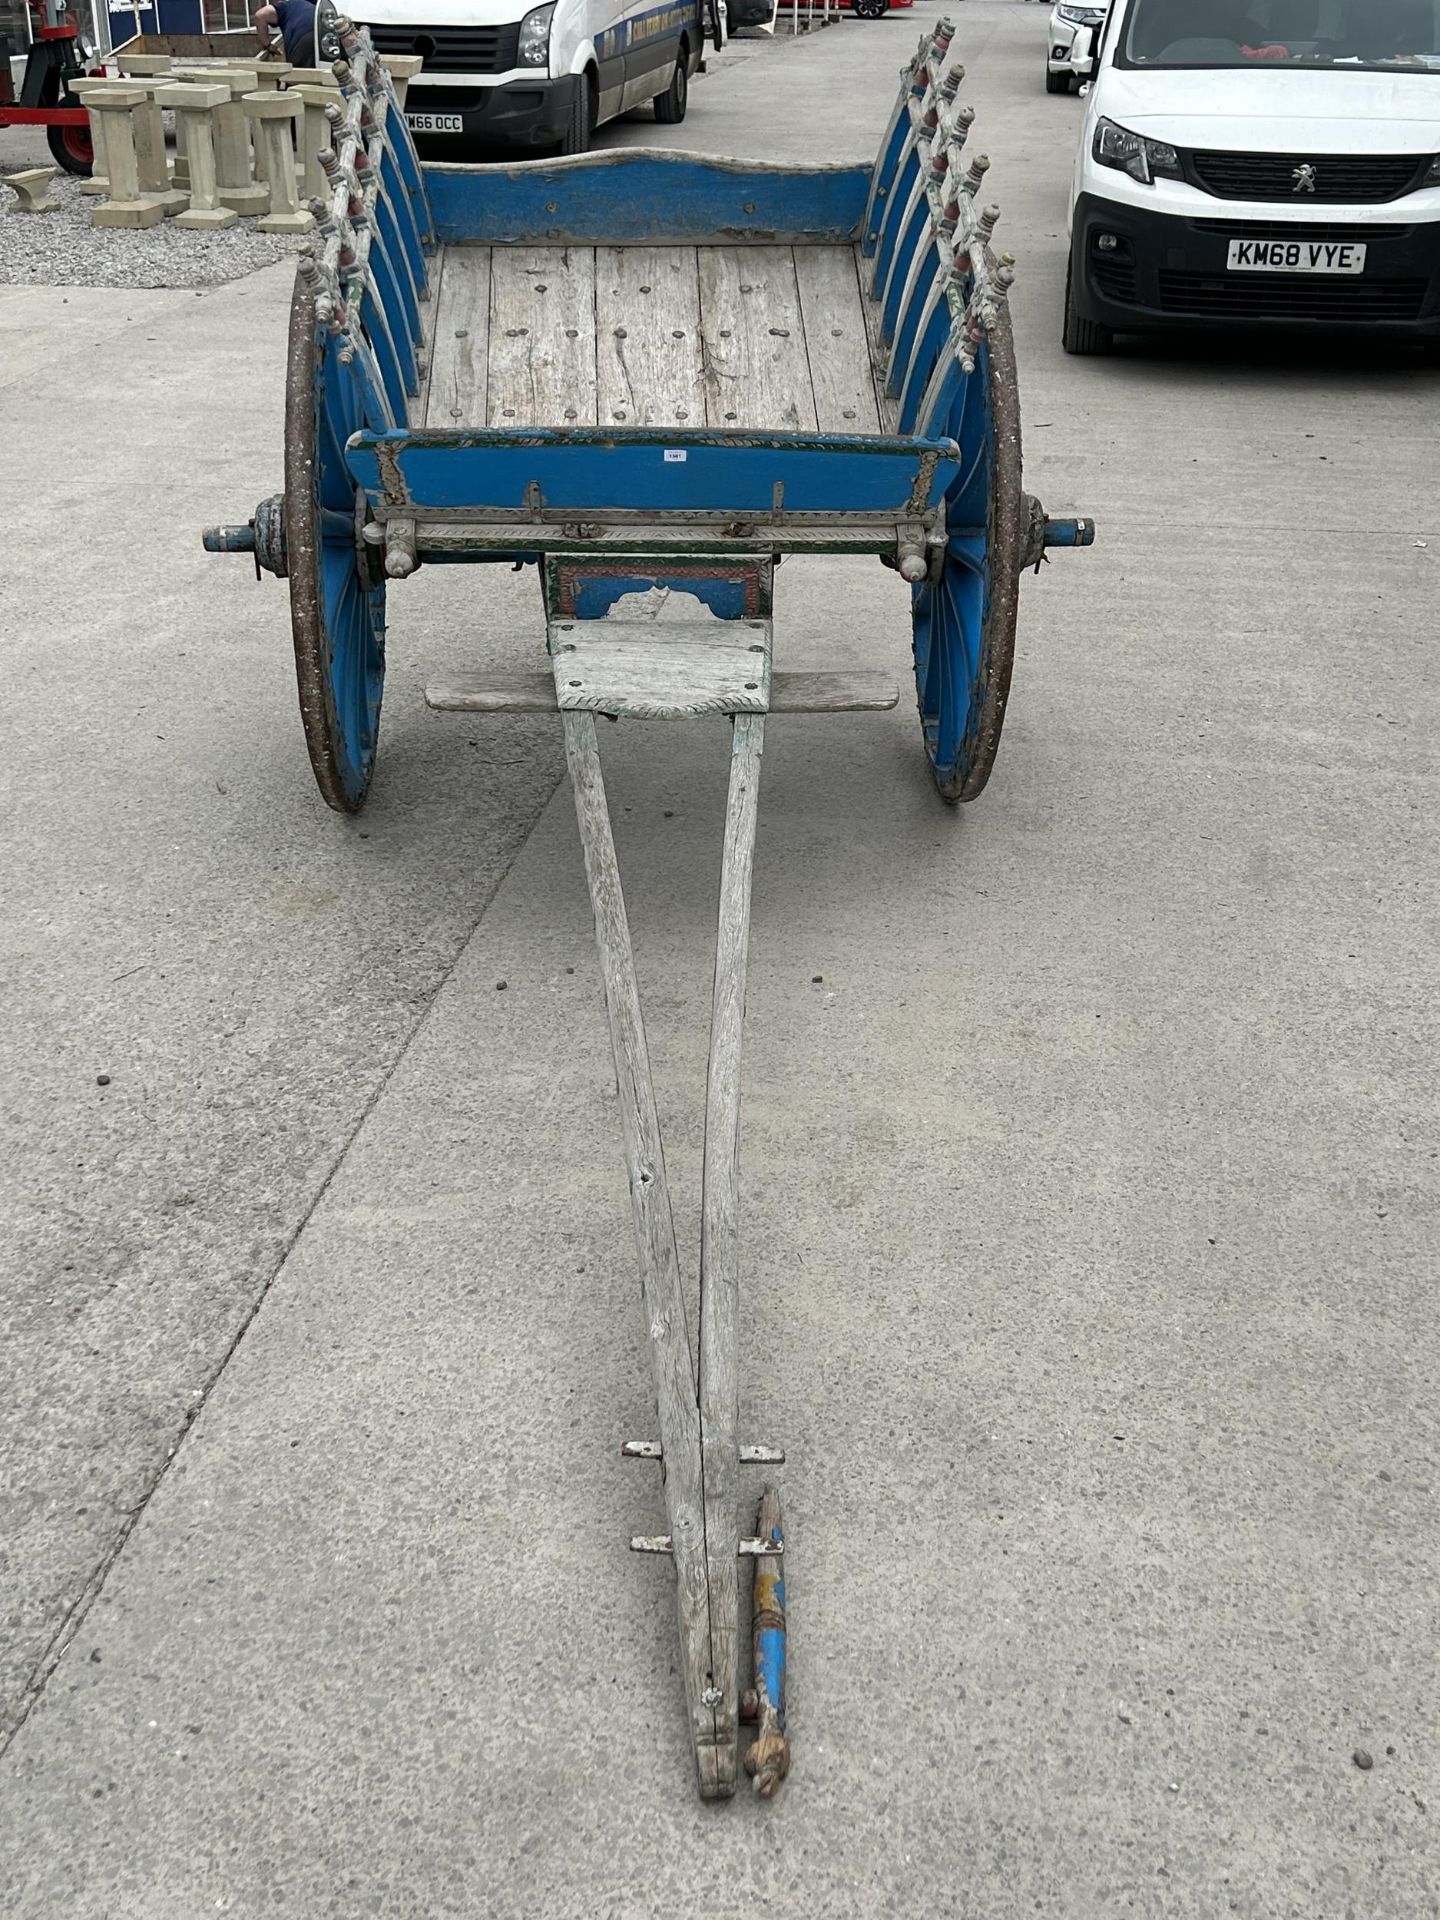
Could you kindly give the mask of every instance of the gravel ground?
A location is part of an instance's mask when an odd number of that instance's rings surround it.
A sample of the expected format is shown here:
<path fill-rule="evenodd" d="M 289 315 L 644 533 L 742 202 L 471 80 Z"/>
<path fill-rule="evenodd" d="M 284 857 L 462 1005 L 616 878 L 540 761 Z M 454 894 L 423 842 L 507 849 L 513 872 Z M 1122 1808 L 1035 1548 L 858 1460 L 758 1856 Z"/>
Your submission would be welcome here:
<path fill-rule="evenodd" d="M 231 281 L 283 258 L 294 251 L 294 237 L 259 233 L 253 220 L 242 219 L 229 228 L 213 232 L 187 231 L 167 221 L 145 230 L 96 229 L 89 222 L 95 199 L 80 194 L 78 180 L 60 171 L 53 185 L 53 196 L 61 202 L 60 211 L 42 216 L 16 215 L 14 195 L 0 192 L 0 284 L 37 284 L 148 288 L 200 287 Z M 43 134 L 19 128 L 0 132 L 0 175 L 51 162 Z"/>

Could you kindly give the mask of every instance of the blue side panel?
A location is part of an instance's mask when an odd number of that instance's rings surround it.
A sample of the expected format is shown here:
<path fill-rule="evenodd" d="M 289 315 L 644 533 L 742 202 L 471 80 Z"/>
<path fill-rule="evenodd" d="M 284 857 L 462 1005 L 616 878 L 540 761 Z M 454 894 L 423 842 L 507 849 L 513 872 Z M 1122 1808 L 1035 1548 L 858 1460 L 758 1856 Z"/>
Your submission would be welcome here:
<path fill-rule="evenodd" d="M 897 304 L 890 369 L 886 390 L 897 396 L 903 387 L 915 355 L 916 331 L 941 263 L 933 233 L 927 232 L 920 242 L 923 248 L 919 269 L 910 288 L 908 301 L 902 305 Z M 907 263 L 907 280 L 911 269 Z M 900 299 L 904 299 L 903 284 Z"/>
<path fill-rule="evenodd" d="M 357 434 L 346 451 L 350 472 L 370 496 L 410 510 L 511 514 L 550 520 L 609 512 L 638 513 L 669 524 L 689 513 L 714 518 L 865 515 L 876 518 L 914 519 L 933 509 L 957 477 L 958 449 L 954 442 L 862 436 L 673 433 L 619 429 L 426 431 Z"/>
<path fill-rule="evenodd" d="M 395 172 L 408 204 L 410 219 L 423 255 L 435 251 L 436 240 L 421 167 L 404 114 L 396 111 L 387 122 L 389 133 L 389 160 L 393 162 Z M 423 264 L 416 272 L 417 291 L 424 291 L 425 279 Z M 387 181 L 394 192 L 394 182 L 388 182 L 389 169 L 387 165 Z"/>
<path fill-rule="evenodd" d="M 386 374 L 392 405 L 398 420 L 408 417 L 403 397 L 419 395 L 418 369 L 404 301 L 391 255 L 383 243 L 371 247 L 370 264 L 380 302 L 378 321 L 372 298 L 367 289 L 362 309 L 367 330 Z M 393 362 L 399 387 L 392 385 L 390 371 Z"/>
<path fill-rule="evenodd" d="M 914 432 L 917 415 L 939 355 L 946 348 L 951 322 L 951 315 L 947 301 L 942 297 L 936 304 L 925 326 L 924 333 L 910 356 L 902 385 L 899 425 L 901 432 Z"/>
<path fill-rule="evenodd" d="M 377 271 L 375 283 L 379 297 L 367 287 L 361 299 L 361 315 L 364 333 L 370 344 L 383 384 L 392 417 L 401 421 L 407 417 L 406 397 L 413 390 L 414 363 L 402 361 L 389 322 L 385 301 L 385 281 Z"/>
<path fill-rule="evenodd" d="M 912 143 L 903 153 L 900 165 L 889 187 L 888 199 L 883 205 L 875 247 L 875 260 L 871 288 L 877 294 L 882 290 L 891 272 L 901 227 L 920 168 L 920 163 Z"/>
<path fill-rule="evenodd" d="M 898 111 L 875 166 L 875 190 L 869 209 L 867 228 L 861 238 L 862 251 L 867 256 L 873 255 L 899 169 L 900 161 L 910 130 L 908 114 Z"/>
<path fill-rule="evenodd" d="M 685 154 L 618 148 L 598 154 L 486 167 L 426 166 L 424 178 L 437 235 L 445 243 L 617 244 L 760 240 L 777 235 L 838 244 L 856 239 L 863 223 L 871 172 L 869 165 L 788 168 L 725 162 Z"/>
<path fill-rule="evenodd" d="M 387 303 L 393 331 L 399 336 L 403 334 L 413 349 L 423 341 L 424 331 L 418 307 L 419 288 L 425 284 L 424 263 L 408 208 L 403 198 L 397 204 L 386 187 L 377 197 L 375 212 L 378 238 L 385 252 L 399 303 L 399 310 Z M 420 267 L 420 278 L 418 283 L 415 276 L 417 259 Z"/>
<path fill-rule="evenodd" d="M 890 261 L 882 311 L 882 332 L 887 341 L 894 342 L 900 319 L 900 303 L 917 246 L 930 247 L 931 210 L 928 197 L 923 191 L 901 229 L 895 250 Z"/>

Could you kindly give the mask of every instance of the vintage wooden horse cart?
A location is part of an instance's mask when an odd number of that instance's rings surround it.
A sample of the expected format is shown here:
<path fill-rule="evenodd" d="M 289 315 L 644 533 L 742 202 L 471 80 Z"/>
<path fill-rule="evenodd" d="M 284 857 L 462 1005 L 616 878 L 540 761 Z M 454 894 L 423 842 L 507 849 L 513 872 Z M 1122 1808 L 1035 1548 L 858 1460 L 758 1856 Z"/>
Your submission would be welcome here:
<path fill-rule="evenodd" d="M 998 212 L 978 200 L 988 162 L 963 153 L 973 113 L 955 102 L 962 69 L 948 66 L 949 23 L 920 42 L 875 166 L 761 167 L 637 149 L 496 169 L 422 168 L 367 35 L 338 21 L 342 92 L 323 166 L 333 189 L 298 275 L 290 322 L 284 493 L 262 503 L 247 526 L 211 529 L 204 543 L 288 578 L 302 718 L 316 781 L 332 808 L 358 810 L 372 780 L 382 693 L 386 588 L 426 564 L 507 560 L 539 568 L 547 630 L 547 671 L 466 676 L 426 691 L 432 708 L 468 712 L 558 711 L 575 792 L 613 1043 L 659 1434 L 624 1451 L 660 1462 L 670 1531 L 631 1545 L 673 1556 L 687 1705 L 702 1795 L 732 1794 L 746 1710 L 760 1723 L 745 1763 L 762 1792 L 785 1774 L 783 1537 L 778 1492 L 766 1487 L 754 1536 L 740 1539 L 740 1466 L 779 1462 L 779 1450 L 741 1446 L 737 1432 L 738 1152 L 741 1033 L 758 786 L 766 715 L 894 706 L 898 690 L 880 674 L 772 671 L 772 578 L 782 555 L 870 553 L 895 570 L 910 596 L 923 751 L 946 801 L 975 798 L 994 764 L 1010 681 L 1019 576 L 1051 547 L 1090 544 L 1089 522 L 1049 519 L 1021 487 L 1018 395 L 1006 298 L 1014 267 L 990 249 Z M 705 1124 L 698 1372 L 692 1354 L 633 958 L 597 750 L 595 717 L 731 716 L 733 723 Z M 755 1561 L 754 1691 L 740 1688 L 738 1557 Z"/>

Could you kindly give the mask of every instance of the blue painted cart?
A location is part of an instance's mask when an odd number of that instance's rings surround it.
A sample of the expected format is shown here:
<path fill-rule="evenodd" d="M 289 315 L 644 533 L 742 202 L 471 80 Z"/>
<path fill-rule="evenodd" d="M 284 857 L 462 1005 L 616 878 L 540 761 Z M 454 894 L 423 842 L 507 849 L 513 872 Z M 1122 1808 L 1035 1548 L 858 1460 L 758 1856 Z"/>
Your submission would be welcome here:
<path fill-rule="evenodd" d="M 921 743 L 941 797 L 974 799 L 992 769 L 1009 694 L 1019 576 L 1051 547 L 1089 544 L 1089 522 L 1050 519 L 1021 488 L 1019 406 L 1006 301 L 1014 264 L 990 245 L 999 213 L 982 202 L 987 160 L 970 156 L 947 22 L 923 40 L 907 71 L 876 165 L 780 168 L 634 149 L 502 169 L 422 168 L 366 34 L 339 22 L 342 86 L 314 243 L 300 262 L 290 324 L 284 488 L 243 527 L 211 529 L 205 543 L 288 579 L 302 719 L 316 781 L 332 808 L 358 810 L 373 776 L 385 669 L 386 592 L 425 565 L 508 561 L 538 568 L 548 640 L 543 672 L 470 674 L 426 691 L 433 708 L 467 712 L 552 711 L 561 717 L 590 885 L 615 1059 L 659 1433 L 624 1452 L 661 1463 L 669 1532 L 631 1542 L 673 1561 L 689 1722 L 702 1794 L 734 1792 L 745 1711 L 759 1722 L 744 1762 L 762 1793 L 785 1775 L 783 1534 L 777 1490 L 765 1488 L 756 1533 L 739 1538 L 739 1469 L 784 1458 L 737 1436 L 739 1060 L 757 797 L 766 715 L 894 706 L 898 690 L 879 673 L 787 674 L 772 665 L 774 568 L 787 554 L 874 554 L 910 594 Z M 595 713 L 623 719 L 726 715 L 733 723 L 706 1115 L 698 1371 L 692 1356 L 636 979 L 596 743 Z M 740 1687 L 738 1557 L 755 1562 L 754 1689 Z"/>

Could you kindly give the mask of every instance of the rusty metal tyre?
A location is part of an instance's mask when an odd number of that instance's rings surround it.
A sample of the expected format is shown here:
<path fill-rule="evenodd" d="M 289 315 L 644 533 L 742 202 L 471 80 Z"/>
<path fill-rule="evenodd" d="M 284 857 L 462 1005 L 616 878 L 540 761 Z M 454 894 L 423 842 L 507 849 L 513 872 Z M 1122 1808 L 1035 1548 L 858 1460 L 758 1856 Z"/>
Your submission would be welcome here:
<path fill-rule="evenodd" d="M 383 575 L 370 573 L 362 541 L 356 490 L 344 462 L 345 442 L 354 430 L 387 426 L 381 404 L 357 363 L 344 364 L 336 339 L 316 321 L 313 296 L 297 278 L 289 329 L 285 440 L 285 535 L 300 712 L 313 772 L 323 798 L 334 810 L 354 813 L 364 804 L 374 767 L 385 669 L 385 595 Z"/>
<path fill-rule="evenodd" d="M 1019 583 L 1030 517 L 1022 489 L 1020 409 L 1013 342 L 1008 314 L 1003 309 L 967 381 L 948 430 L 961 447 L 961 473 L 947 496 L 948 543 L 940 578 L 915 587 L 912 612 L 917 695 L 926 754 L 940 795 L 952 805 L 976 799 L 989 779 L 999 745 L 1012 675 Z"/>

